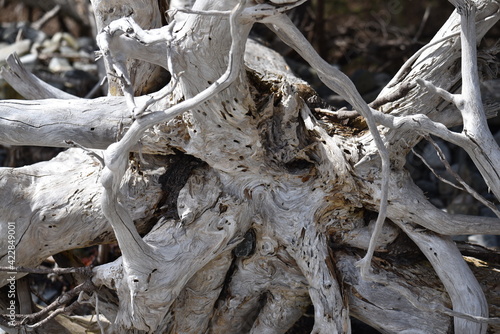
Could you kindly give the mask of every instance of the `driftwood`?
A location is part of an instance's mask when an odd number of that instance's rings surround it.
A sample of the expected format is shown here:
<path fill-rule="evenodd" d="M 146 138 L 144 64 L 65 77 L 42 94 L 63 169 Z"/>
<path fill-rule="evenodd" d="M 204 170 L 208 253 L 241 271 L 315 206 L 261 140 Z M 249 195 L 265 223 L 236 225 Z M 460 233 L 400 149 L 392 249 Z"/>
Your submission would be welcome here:
<path fill-rule="evenodd" d="M 44 85 L 21 69 L 15 58 L 8 59 L 11 69 L 3 71 L 5 78 L 33 101 L 0 101 L 0 143 L 12 145 L 76 146 L 50 161 L 14 169 L 1 168 L 0 235 L 7 235 L 10 221 L 16 224 L 16 266 L 33 267 L 49 256 L 69 249 L 118 241 L 123 255 L 116 261 L 95 267 L 80 298 L 89 302 L 113 324 L 106 331 L 116 333 L 287 333 L 312 304 L 314 308 L 314 333 L 350 333 L 350 317 L 355 317 L 385 333 L 482 333 L 498 331 L 498 291 L 493 290 L 498 279 L 498 258 L 475 248 L 460 251 L 450 236 L 457 234 L 500 234 L 500 219 L 447 214 L 432 205 L 404 169 L 405 156 L 425 135 L 433 135 L 463 147 L 475 162 L 495 197 L 500 198 L 500 151 L 486 124 L 486 112 L 480 97 L 475 48 L 478 41 L 500 18 L 499 1 L 452 1 L 457 9 L 432 41 L 407 63 L 377 98 L 376 110 L 365 103 L 347 76 L 322 60 L 284 14 L 300 2 L 197 1 L 191 9 L 182 0 L 172 3 L 164 27 L 158 1 L 92 1 L 101 33 L 96 37 L 108 71 L 111 96 L 94 100 L 74 99 Z M 295 78 L 279 55 L 247 38 L 255 22 L 264 23 L 311 64 L 323 82 L 349 102 L 364 119 L 366 127 L 348 130 L 333 122 L 325 127 L 306 102 L 315 94 L 305 81 Z M 0 239 L 0 266 L 8 267 L 8 238 Z M 165 69 L 171 81 L 155 93 L 152 89 L 165 78 Z M 461 134 L 447 129 L 459 122 L 465 126 Z M 27 326 L 25 317 L 17 316 L 15 325 Z M 462 93 L 448 91 L 459 84 Z M 462 65 L 460 74 L 454 65 L 460 60 Z M 3 283 L 10 275 L 1 271 Z M 3 326 L 10 320 L 3 315 Z"/>

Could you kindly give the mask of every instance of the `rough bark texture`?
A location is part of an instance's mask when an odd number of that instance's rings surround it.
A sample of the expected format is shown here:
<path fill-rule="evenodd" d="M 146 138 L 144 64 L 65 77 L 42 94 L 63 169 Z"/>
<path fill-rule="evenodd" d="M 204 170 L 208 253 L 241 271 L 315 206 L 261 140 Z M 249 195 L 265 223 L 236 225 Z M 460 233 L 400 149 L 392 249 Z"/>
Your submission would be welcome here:
<path fill-rule="evenodd" d="M 108 71 L 111 96 L 93 100 L 73 99 L 45 86 L 22 70 L 12 57 L 5 78 L 33 101 L 0 101 L 0 144 L 70 147 L 74 142 L 94 151 L 90 156 L 80 148 L 69 149 L 51 161 L 20 168 L 0 168 L 0 235 L 6 235 L 9 222 L 16 222 L 16 266 L 33 267 L 49 256 L 70 249 L 118 240 L 123 256 L 113 262 L 93 268 L 92 282 L 97 288 L 88 298 L 111 323 L 105 330 L 112 333 L 287 333 L 312 304 L 314 311 L 313 333 L 350 333 L 350 315 L 385 333 L 493 333 L 500 328 L 487 317 L 498 317 L 498 294 L 494 289 L 499 276 L 494 257 L 482 261 L 464 257 L 449 235 L 471 233 L 500 234 L 500 219 L 452 215 L 435 208 L 413 182 L 404 167 L 405 156 L 423 135 L 435 135 L 464 147 L 476 163 L 495 196 L 500 196 L 500 151 L 485 124 L 486 116 L 477 87 L 475 44 L 500 17 L 499 2 L 482 0 L 453 3 L 458 8 L 432 42 L 408 62 L 381 94 L 377 110 L 368 107 L 347 77 L 321 59 L 282 13 L 298 3 L 202 0 L 186 11 L 184 1 L 175 2 L 178 10 L 169 12 L 169 25 L 163 25 L 158 1 L 92 1 L 101 33 L 97 37 Z M 263 22 L 310 63 L 325 83 L 351 103 L 364 118 L 359 128 L 320 122 L 312 110 L 315 93 L 305 81 L 295 78 L 279 55 L 247 38 L 254 22 Z M 7 266 L 7 239 L 0 239 L 0 265 Z M 172 80 L 160 90 L 143 96 L 164 79 L 167 70 Z M 463 133 L 450 132 L 446 126 L 464 123 Z M 461 84 L 461 95 L 452 95 L 446 91 Z M 462 76 L 454 65 L 462 56 Z M 446 110 L 443 97 L 454 104 Z M 2 285 L 8 274 L 0 272 Z"/>

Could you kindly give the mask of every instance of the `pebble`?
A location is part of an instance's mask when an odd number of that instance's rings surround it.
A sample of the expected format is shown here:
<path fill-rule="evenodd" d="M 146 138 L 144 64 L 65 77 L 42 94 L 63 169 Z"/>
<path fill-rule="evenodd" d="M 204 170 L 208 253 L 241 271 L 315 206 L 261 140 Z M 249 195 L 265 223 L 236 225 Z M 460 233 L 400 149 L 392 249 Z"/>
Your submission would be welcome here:
<path fill-rule="evenodd" d="M 8 56 L 12 54 L 12 53 L 16 53 L 21 56 L 29 52 L 31 45 L 31 41 L 26 39 L 4 47 L 0 49 L 0 65 L 3 65 Z"/>
<path fill-rule="evenodd" d="M 97 64 L 93 63 L 89 63 L 77 61 L 76 60 L 73 64 L 73 68 L 79 70 L 96 75 L 98 72 L 98 68 Z"/>
<path fill-rule="evenodd" d="M 56 73 L 68 71 L 72 70 L 73 68 L 69 62 L 66 58 L 57 57 L 53 57 L 50 61 L 48 67 L 48 68 L 51 72 Z"/>

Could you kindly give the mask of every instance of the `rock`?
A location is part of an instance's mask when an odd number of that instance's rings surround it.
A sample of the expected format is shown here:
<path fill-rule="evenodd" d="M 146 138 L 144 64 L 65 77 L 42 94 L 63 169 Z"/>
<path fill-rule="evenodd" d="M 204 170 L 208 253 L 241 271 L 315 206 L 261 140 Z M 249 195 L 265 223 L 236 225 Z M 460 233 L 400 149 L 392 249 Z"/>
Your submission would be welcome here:
<path fill-rule="evenodd" d="M 51 72 L 56 73 L 62 72 L 69 71 L 73 69 L 69 62 L 66 58 L 56 57 L 55 57 L 51 59 L 51 60 L 48 67 Z"/>
<path fill-rule="evenodd" d="M 98 67 L 97 64 L 93 63 L 88 63 L 76 61 L 73 64 L 74 69 L 97 75 L 98 71 Z"/>
<path fill-rule="evenodd" d="M 41 43 L 46 39 L 47 39 L 47 35 L 42 31 L 34 29 L 28 26 L 24 26 L 20 29 L 22 29 L 22 34 L 23 38 L 31 40 L 32 42 L 36 42 Z"/>
<path fill-rule="evenodd" d="M 6 58 L 14 52 L 21 56 L 29 52 L 31 45 L 31 41 L 27 39 L 25 39 L 0 49 L 0 65 L 4 65 Z"/>
<path fill-rule="evenodd" d="M 74 50 L 78 50 L 79 48 L 79 44 L 77 40 L 71 35 L 69 33 L 63 32 L 58 32 L 52 37 L 52 41 L 57 44 L 60 45 L 68 46 Z"/>
<path fill-rule="evenodd" d="M 67 58 L 73 59 L 77 59 L 81 56 L 79 52 L 71 47 L 63 45 L 62 44 L 59 48 L 59 53 L 63 55 Z"/>

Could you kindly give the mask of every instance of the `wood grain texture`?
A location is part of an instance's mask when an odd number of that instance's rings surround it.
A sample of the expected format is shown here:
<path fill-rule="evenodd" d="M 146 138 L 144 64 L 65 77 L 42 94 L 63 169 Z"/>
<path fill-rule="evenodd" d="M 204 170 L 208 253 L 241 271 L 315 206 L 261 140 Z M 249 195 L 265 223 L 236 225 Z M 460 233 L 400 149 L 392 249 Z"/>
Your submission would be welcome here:
<path fill-rule="evenodd" d="M 461 144 L 485 166 L 484 176 L 494 188 L 499 165 L 487 159 L 500 153 L 485 137 L 473 146 L 466 135 L 452 132 L 446 127 L 466 119 L 466 112 L 448 112 L 449 120 L 435 111 L 444 109 L 441 89 L 448 90 L 461 79 L 454 62 L 476 43 L 458 45 L 456 37 L 442 37 L 459 31 L 461 16 L 455 12 L 433 40 L 381 94 L 384 104 L 374 111 L 364 102 L 347 77 L 324 62 L 282 15 L 289 5 L 277 6 L 267 3 L 200 0 L 190 9 L 183 9 L 185 2 L 177 2 L 178 12 L 169 12 L 169 24 L 162 27 L 157 1 L 93 1 L 101 32 L 98 38 L 110 77 L 118 78 L 110 85 L 111 96 L 93 100 L 63 99 L 0 102 L 0 143 L 58 145 L 67 138 L 98 151 L 105 165 L 78 149 L 71 149 L 51 161 L 15 169 L 0 169 L 1 227 L 3 233 L 9 221 L 18 223 L 18 255 L 21 265 L 35 266 L 48 256 L 69 248 L 107 242 L 115 236 L 123 253 L 119 260 L 93 268 L 93 285 L 117 292 L 118 301 L 106 303 L 106 314 L 112 323 L 111 333 L 286 333 L 312 304 L 314 311 L 313 333 L 350 333 L 350 315 L 386 333 L 486 333 L 488 316 L 498 316 L 496 281 L 484 278 L 497 272 L 494 262 L 483 265 L 464 257 L 449 235 L 467 233 L 500 233 L 499 219 L 450 215 L 433 206 L 410 178 L 402 162 L 423 133 L 439 135 L 452 142 Z M 248 39 L 250 29 L 255 22 L 264 22 L 306 59 L 328 85 L 350 102 L 366 119 L 371 127 L 348 131 L 335 121 L 325 126 L 311 110 L 309 98 L 316 95 L 306 82 L 296 78 L 279 55 Z M 479 38 L 500 18 L 498 2 L 478 0 L 475 32 L 469 19 L 461 22 L 467 36 Z M 137 65 L 137 59 L 167 68 L 173 79 L 158 91 L 141 97 L 152 72 L 150 65 Z M 396 102 L 382 97 L 421 77 L 434 85 L 414 85 Z M 482 112 L 477 90 L 466 90 L 471 81 L 464 75 L 463 98 L 476 101 L 466 107 Z M 472 75 L 474 54 L 467 55 L 463 69 Z M 39 94 L 59 94 L 45 90 L 41 83 L 31 78 L 28 84 L 40 87 Z M 467 124 L 474 130 L 483 129 L 483 124 Z M 377 148 L 385 143 L 387 156 Z M 383 189 L 387 183 L 387 202 Z M 372 237 L 378 229 L 380 238 Z"/>

